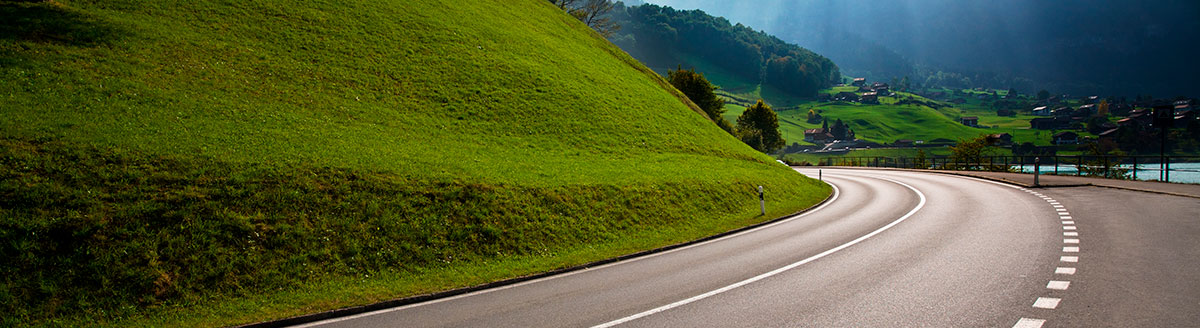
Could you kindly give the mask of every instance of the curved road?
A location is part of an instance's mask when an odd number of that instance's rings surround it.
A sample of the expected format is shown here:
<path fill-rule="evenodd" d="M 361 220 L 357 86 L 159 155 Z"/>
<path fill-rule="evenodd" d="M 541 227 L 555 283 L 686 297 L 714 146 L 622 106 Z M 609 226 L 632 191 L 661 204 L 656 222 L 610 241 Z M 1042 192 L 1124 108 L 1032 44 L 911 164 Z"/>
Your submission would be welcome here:
<path fill-rule="evenodd" d="M 1195 262 L 1200 256 L 1195 237 L 1199 231 L 1200 203 L 1196 199 L 1093 188 L 1032 190 L 971 178 L 917 172 L 824 169 L 824 179 L 836 187 L 834 199 L 813 211 L 767 226 L 688 247 L 552 277 L 459 296 L 305 325 L 325 327 L 557 327 L 804 326 L 819 327 L 976 326 L 999 327 L 1109 326 L 1190 326 L 1200 324 L 1200 279 Z M 1154 249 L 1163 245 L 1177 245 L 1171 249 Z M 816 170 L 799 170 L 814 177 Z"/>

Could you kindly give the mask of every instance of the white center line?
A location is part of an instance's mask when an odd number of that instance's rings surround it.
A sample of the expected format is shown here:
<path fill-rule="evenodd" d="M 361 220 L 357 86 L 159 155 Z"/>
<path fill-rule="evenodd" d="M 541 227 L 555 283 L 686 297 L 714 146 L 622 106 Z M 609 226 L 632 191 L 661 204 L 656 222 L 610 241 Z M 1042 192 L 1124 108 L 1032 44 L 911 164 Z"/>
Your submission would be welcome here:
<path fill-rule="evenodd" d="M 1063 229 L 1066 230 L 1076 230 L 1076 227 L 1074 226 L 1064 226 Z"/>
<path fill-rule="evenodd" d="M 1059 290 L 1065 290 L 1069 288 L 1070 282 L 1068 281 L 1049 281 L 1046 287 L 1046 288 L 1050 289 Z"/>
<path fill-rule="evenodd" d="M 1012 328 L 1038 328 L 1042 327 L 1045 322 L 1045 320 L 1040 319 L 1020 318 L 1018 322 Z"/>
<path fill-rule="evenodd" d="M 1067 210 L 1063 208 L 1057 208 L 1056 211 L 1061 212 L 1066 212 Z"/>
<path fill-rule="evenodd" d="M 1069 262 L 1071 263 L 1078 262 L 1079 257 L 1077 256 L 1061 256 L 1060 259 L 1061 262 Z"/>
<path fill-rule="evenodd" d="M 906 187 L 916 193 L 919 197 L 919 203 L 910 211 L 898 219 L 878 229 L 851 241 L 808 258 L 730 285 L 679 301 L 592 327 L 593 328 L 607 328 L 665 311 L 694 302 L 738 288 L 787 271 L 837 252 L 861 242 L 887 230 L 908 219 L 926 205 L 926 196 L 915 188 L 902 182 L 882 177 L 874 177 L 881 180 L 889 181 Z"/>
<path fill-rule="evenodd" d="M 1064 243 L 1067 244 L 1079 244 L 1080 240 L 1078 239 L 1064 239 Z"/>
<path fill-rule="evenodd" d="M 1080 247 L 1074 246 L 1067 246 L 1069 247 L 1064 247 L 1062 248 L 1063 252 L 1070 253 L 1077 253 L 1080 251 Z"/>
<path fill-rule="evenodd" d="M 1036 308 L 1051 309 L 1055 309 L 1060 303 L 1061 299 L 1057 298 L 1043 297 L 1039 297 L 1032 306 Z"/>
<path fill-rule="evenodd" d="M 1068 231 L 1063 233 L 1064 236 L 1068 236 L 1072 237 L 1079 236 L 1078 232 L 1072 231 Z"/>
<path fill-rule="evenodd" d="M 1057 267 L 1055 271 L 1056 274 L 1074 275 L 1076 271 L 1076 268 L 1070 267 Z"/>
<path fill-rule="evenodd" d="M 1073 225 L 1076 223 L 1073 221 L 1062 221 L 1062 224 L 1067 225 Z"/>
<path fill-rule="evenodd" d="M 1071 216 L 1067 216 L 1063 215 L 1065 216 L 1060 216 L 1060 219 L 1072 219 L 1072 217 Z"/>

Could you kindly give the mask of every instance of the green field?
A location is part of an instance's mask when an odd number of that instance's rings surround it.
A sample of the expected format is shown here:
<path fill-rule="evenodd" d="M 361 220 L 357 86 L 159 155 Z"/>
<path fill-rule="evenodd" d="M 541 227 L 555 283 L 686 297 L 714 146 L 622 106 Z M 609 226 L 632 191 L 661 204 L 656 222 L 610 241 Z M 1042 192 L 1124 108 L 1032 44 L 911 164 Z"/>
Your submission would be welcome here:
<path fill-rule="evenodd" d="M 719 129 L 661 78 L 576 20 L 544 1 L 264 2 L 78 1 L 0 2 L 0 210 L 0 275 L 0 326 L 227 326 L 369 303 L 541 272 L 702 237 L 800 210 L 827 197 L 829 187 L 790 171 Z M 768 189 L 769 215 L 759 216 L 755 185 Z"/>

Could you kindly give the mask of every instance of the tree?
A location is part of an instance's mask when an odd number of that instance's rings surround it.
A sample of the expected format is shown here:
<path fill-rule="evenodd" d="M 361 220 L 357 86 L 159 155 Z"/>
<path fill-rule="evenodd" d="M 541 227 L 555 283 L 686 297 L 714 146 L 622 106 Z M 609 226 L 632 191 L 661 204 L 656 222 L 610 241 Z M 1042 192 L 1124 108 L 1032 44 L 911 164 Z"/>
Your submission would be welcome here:
<path fill-rule="evenodd" d="M 776 113 L 760 99 L 755 105 L 748 107 L 742 115 L 737 118 L 737 131 L 741 140 L 748 145 L 757 150 L 767 153 L 773 152 L 781 147 L 786 143 L 778 129 L 778 121 Z"/>
<path fill-rule="evenodd" d="M 613 21 L 609 15 L 617 4 L 609 0 L 548 0 L 553 4 L 583 22 L 606 38 L 611 37 L 620 29 L 620 25 Z"/>
<path fill-rule="evenodd" d="M 1050 94 L 1049 91 L 1043 89 L 1043 90 L 1038 91 L 1037 96 L 1037 100 L 1046 100 L 1050 98 Z"/>
<path fill-rule="evenodd" d="M 696 72 L 694 68 L 687 70 L 682 70 L 681 64 L 676 70 L 668 70 L 668 80 L 674 87 L 680 91 L 708 115 L 711 120 L 723 129 L 732 134 L 733 134 L 733 127 L 723 118 L 724 108 L 724 100 L 719 98 L 714 92 L 717 88 L 706 79 L 703 74 Z"/>
<path fill-rule="evenodd" d="M 1019 95 L 1018 91 L 1014 88 L 1010 88 L 1007 93 L 1007 96 L 1010 98 L 1015 98 Z"/>
<path fill-rule="evenodd" d="M 847 140 L 847 135 L 848 127 L 838 118 L 833 125 L 832 130 L 828 131 L 838 140 Z"/>
<path fill-rule="evenodd" d="M 953 169 L 966 170 L 974 170 L 981 169 L 990 171 L 1003 170 L 1007 169 L 998 166 L 992 167 L 985 167 L 983 162 L 983 157 L 993 155 L 993 151 L 991 148 L 991 140 L 989 140 L 988 135 L 981 135 L 969 140 L 961 140 L 954 146 L 950 147 L 952 161 L 957 165 Z"/>

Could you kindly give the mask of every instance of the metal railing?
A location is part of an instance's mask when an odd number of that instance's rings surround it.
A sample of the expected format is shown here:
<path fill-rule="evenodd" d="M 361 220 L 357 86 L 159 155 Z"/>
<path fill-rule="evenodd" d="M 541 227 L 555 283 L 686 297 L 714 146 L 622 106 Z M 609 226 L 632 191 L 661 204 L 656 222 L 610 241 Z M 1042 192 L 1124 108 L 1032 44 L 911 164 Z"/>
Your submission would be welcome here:
<path fill-rule="evenodd" d="M 1042 174 L 1076 175 L 1097 176 L 1116 179 L 1151 180 L 1171 182 L 1173 173 L 1177 175 L 1176 182 L 1200 183 L 1200 156 L 1123 156 L 1101 155 L 1052 155 L 1048 156 L 981 156 L 970 159 L 955 158 L 947 156 L 933 156 L 925 158 L 903 157 L 830 157 L 821 159 L 817 164 L 823 166 L 853 166 L 921 169 L 990 171 L 1011 172 L 1033 172 L 1035 166 L 1039 166 Z"/>

